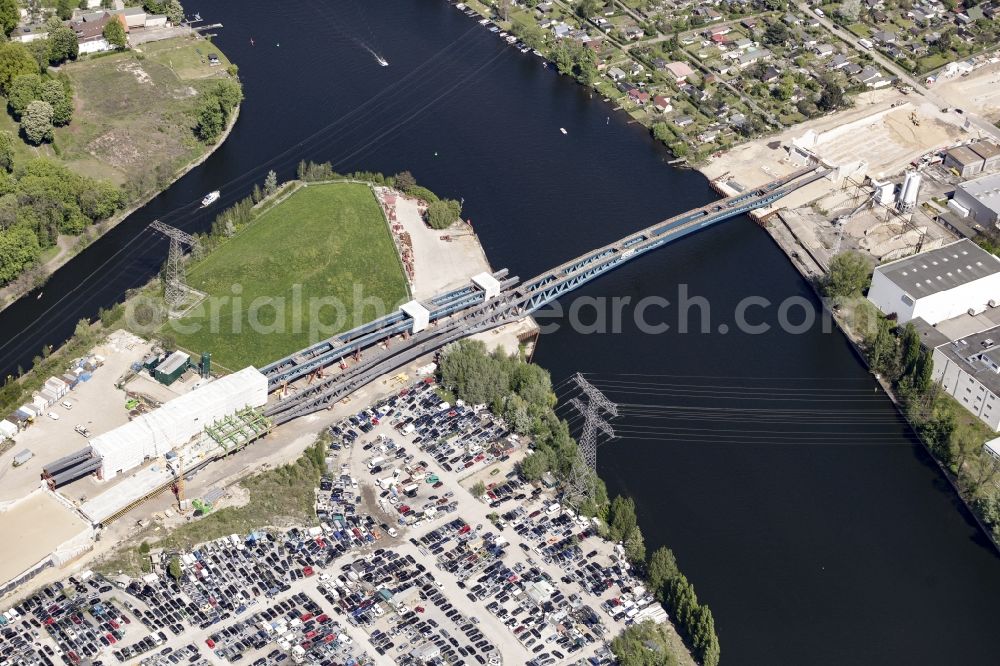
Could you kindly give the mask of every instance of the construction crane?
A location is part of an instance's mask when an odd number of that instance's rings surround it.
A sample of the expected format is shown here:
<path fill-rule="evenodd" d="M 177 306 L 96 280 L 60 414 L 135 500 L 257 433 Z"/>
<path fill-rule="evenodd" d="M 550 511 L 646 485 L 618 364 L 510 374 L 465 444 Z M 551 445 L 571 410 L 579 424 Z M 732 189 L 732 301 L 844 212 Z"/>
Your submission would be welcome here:
<path fill-rule="evenodd" d="M 179 512 L 183 511 L 181 504 L 182 504 L 184 493 L 184 483 L 185 483 L 183 470 L 182 459 L 179 454 L 176 459 L 175 478 L 174 482 L 170 488 L 175 496 L 177 504 L 177 508 Z"/>
<path fill-rule="evenodd" d="M 149 228 L 166 236 L 170 241 L 166 269 L 165 300 L 170 307 L 176 307 L 184 301 L 185 294 L 189 291 L 182 262 L 182 244 L 186 245 L 193 250 L 199 246 L 198 240 L 188 233 L 156 220 L 150 224 Z"/>

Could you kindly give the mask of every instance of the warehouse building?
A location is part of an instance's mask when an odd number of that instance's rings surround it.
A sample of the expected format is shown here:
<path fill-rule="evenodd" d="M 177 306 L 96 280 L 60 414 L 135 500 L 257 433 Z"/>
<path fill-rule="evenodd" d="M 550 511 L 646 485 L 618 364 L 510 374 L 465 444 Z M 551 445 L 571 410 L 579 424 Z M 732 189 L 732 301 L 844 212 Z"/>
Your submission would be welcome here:
<path fill-rule="evenodd" d="M 961 215 L 969 217 L 984 226 L 989 225 L 996 225 L 1000 216 L 1000 174 L 992 174 L 959 184 L 949 205 Z"/>
<path fill-rule="evenodd" d="M 995 169 L 1000 163 L 1000 146 L 988 141 L 978 142 L 956 147 L 946 151 L 944 159 L 944 166 L 956 170 L 964 179 Z"/>
<path fill-rule="evenodd" d="M 191 358 L 185 353 L 178 350 L 174 352 L 161 363 L 154 368 L 153 375 L 156 380 L 165 385 L 169 386 L 181 376 L 187 369 Z"/>
<path fill-rule="evenodd" d="M 1000 430 L 1000 360 L 1000 325 L 960 339 L 942 344 L 934 348 L 932 356 L 933 364 L 932 378 L 941 385 L 944 391 L 955 398 L 960 404 L 994 430 Z"/>
<path fill-rule="evenodd" d="M 259 407 L 267 402 L 267 379 L 252 366 L 216 380 L 171 400 L 156 410 L 140 416 L 126 424 L 92 439 L 90 445 L 95 455 L 101 458 L 101 477 L 107 481 L 187 443 L 207 426 L 248 407 Z"/>
<path fill-rule="evenodd" d="M 1000 303 L 1000 259 L 966 238 L 942 247 L 878 266 L 874 271 L 867 299 L 887 315 L 895 314 L 901 324 L 919 317 L 931 325 L 970 312 L 979 313 Z"/>

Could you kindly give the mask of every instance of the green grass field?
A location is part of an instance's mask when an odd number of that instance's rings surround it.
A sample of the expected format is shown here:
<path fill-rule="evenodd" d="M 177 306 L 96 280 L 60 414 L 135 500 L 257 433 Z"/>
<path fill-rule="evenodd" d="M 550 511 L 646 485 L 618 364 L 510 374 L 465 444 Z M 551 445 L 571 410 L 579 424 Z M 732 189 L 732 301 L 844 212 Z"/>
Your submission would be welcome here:
<path fill-rule="evenodd" d="M 164 178 L 207 151 L 208 147 L 196 140 L 192 130 L 199 92 L 212 85 L 215 79 L 227 77 L 228 59 L 210 41 L 175 38 L 143 45 L 137 49 L 95 58 L 85 58 L 62 67 L 74 83 L 75 111 L 70 125 L 55 129 L 54 136 L 60 158 L 76 172 L 122 184 L 131 179 L 142 180 L 141 191 L 155 189 L 157 179 Z M 50 143 L 36 148 L 19 143 L 23 153 L 56 156 L 56 150 Z M 218 54 L 221 64 L 212 68 L 207 62 L 207 53 Z M 0 129 L 7 129 L 6 122 L 17 129 L 7 113 Z"/>
<path fill-rule="evenodd" d="M 189 270 L 188 283 L 211 297 L 173 326 L 178 344 L 193 353 L 211 351 L 218 364 L 233 371 L 249 365 L 261 366 L 338 332 L 357 326 L 392 310 L 408 298 L 407 282 L 383 214 L 369 186 L 353 182 L 303 186 L 260 217 Z M 313 300 L 320 298 L 338 302 L 339 306 Z M 180 332 L 190 327 L 199 329 L 193 332 Z M 382 312 L 372 301 L 384 304 Z"/>

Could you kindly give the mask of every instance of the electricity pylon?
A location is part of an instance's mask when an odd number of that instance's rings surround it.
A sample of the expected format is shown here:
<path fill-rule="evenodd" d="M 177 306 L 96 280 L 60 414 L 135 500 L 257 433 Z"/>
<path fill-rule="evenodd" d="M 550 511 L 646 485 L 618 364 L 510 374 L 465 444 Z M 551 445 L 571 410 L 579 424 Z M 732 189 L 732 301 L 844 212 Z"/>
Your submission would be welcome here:
<path fill-rule="evenodd" d="M 582 433 L 578 438 L 578 444 L 584 461 L 591 470 L 596 472 L 598 430 L 602 432 L 610 438 L 615 438 L 614 428 L 601 416 L 601 409 L 607 412 L 615 418 L 618 414 L 617 405 L 606 398 L 603 393 L 591 385 L 581 374 L 577 373 L 573 379 L 577 385 L 584 393 L 588 399 L 586 406 L 579 398 L 574 398 L 568 402 L 584 416 L 584 421 Z"/>
<path fill-rule="evenodd" d="M 182 243 L 194 250 L 199 244 L 195 237 L 181 230 L 156 220 L 150 224 L 149 228 L 162 234 L 171 240 L 167 259 L 165 281 L 165 300 L 170 307 L 176 307 L 182 303 L 188 290 L 182 259 L 183 252 Z"/>

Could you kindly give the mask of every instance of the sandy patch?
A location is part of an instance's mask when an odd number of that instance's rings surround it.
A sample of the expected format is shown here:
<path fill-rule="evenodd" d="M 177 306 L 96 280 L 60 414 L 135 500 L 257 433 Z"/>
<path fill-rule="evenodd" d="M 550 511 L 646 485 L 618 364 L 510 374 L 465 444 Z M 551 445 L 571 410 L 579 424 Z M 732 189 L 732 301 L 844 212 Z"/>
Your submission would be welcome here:
<path fill-rule="evenodd" d="M 146 85 L 153 85 L 153 79 L 139 64 L 133 61 L 121 62 L 117 67 L 118 71 L 127 72 L 133 75 L 139 84 Z"/>

